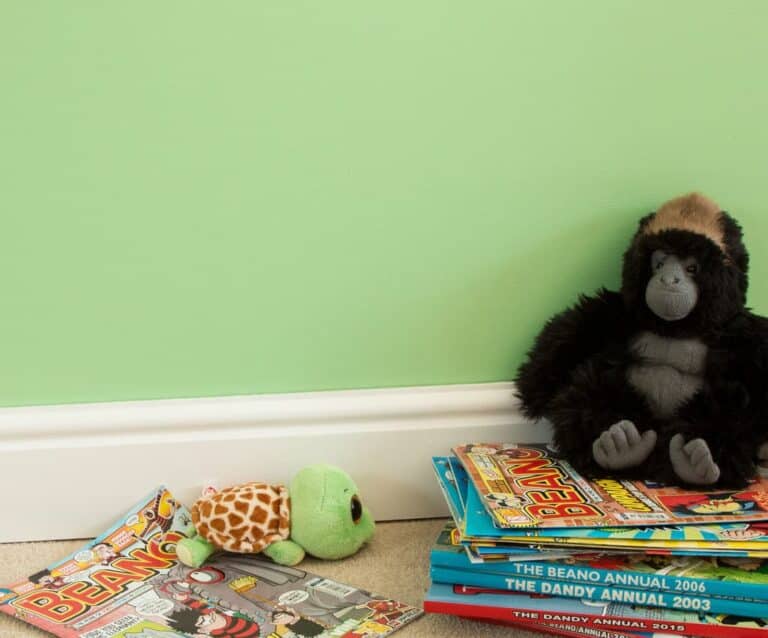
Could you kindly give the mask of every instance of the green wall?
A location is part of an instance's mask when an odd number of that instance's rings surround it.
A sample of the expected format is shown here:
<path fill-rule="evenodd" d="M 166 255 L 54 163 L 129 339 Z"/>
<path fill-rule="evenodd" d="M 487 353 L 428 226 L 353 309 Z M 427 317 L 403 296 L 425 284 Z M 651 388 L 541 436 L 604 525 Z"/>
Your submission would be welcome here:
<path fill-rule="evenodd" d="M 542 321 L 581 292 L 618 284 L 620 255 L 638 217 L 672 195 L 701 188 L 742 221 L 753 257 L 751 305 L 768 314 L 766 255 L 768 178 L 768 2 L 755 1 L 445 1 L 441 0 L 211 1 L 0 0 L 0 335 L 0 405 L 10 405 L 509 380 Z"/>

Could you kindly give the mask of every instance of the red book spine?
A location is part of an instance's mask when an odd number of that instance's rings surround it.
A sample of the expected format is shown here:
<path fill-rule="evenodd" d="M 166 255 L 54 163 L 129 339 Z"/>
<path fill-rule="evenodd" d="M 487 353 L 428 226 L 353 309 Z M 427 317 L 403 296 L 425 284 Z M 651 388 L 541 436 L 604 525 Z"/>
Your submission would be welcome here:
<path fill-rule="evenodd" d="M 629 617 L 613 617 L 594 614 L 546 612 L 487 606 L 431 601 L 425 601 L 424 608 L 426 612 L 447 614 L 482 620 L 500 621 L 517 624 L 545 625 L 551 623 L 560 623 L 614 631 L 636 633 L 654 632 L 706 638 L 768 638 L 768 628 L 764 629 L 753 627 L 720 625 L 691 622 L 679 622 Z"/>

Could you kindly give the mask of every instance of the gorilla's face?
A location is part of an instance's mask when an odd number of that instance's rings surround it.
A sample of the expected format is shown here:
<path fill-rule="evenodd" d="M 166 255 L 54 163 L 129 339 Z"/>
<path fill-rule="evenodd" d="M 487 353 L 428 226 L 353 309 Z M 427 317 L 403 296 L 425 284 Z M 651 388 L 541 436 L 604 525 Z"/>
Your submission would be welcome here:
<path fill-rule="evenodd" d="M 740 226 L 725 213 L 721 214 L 721 221 L 724 249 L 711 239 L 701 234 L 678 228 L 671 228 L 649 233 L 645 231 L 654 213 L 641 220 L 638 230 L 624 256 L 621 291 L 630 321 L 628 327 L 631 331 L 648 330 L 664 336 L 688 338 L 701 336 L 713 330 L 720 330 L 723 324 L 745 308 L 747 285 L 748 255 L 741 239 Z"/>
<path fill-rule="evenodd" d="M 688 316 L 696 306 L 699 296 L 699 289 L 696 281 L 699 265 L 694 257 L 681 258 L 673 254 L 669 254 L 661 250 L 655 250 L 651 256 L 651 264 L 652 274 L 645 291 L 645 301 L 650 310 L 658 317 L 666 321 L 678 321 Z"/>

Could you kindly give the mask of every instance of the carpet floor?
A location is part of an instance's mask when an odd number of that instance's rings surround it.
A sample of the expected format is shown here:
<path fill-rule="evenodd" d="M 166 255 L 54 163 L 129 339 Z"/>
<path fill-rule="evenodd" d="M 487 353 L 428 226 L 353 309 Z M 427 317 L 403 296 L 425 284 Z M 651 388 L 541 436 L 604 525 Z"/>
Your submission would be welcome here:
<path fill-rule="evenodd" d="M 379 524 L 373 541 L 354 557 L 338 562 L 307 560 L 301 565 L 309 571 L 420 607 L 428 586 L 429 550 L 445 520 L 427 520 Z M 393 635 L 399 638 L 540 638 L 543 634 L 479 623 L 441 615 L 426 615 Z M 11 584 L 69 554 L 81 546 L 84 541 L 64 541 L 58 542 L 12 544 L 0 545 L 0 585 Z M 49 635 L 0 613 L 0 638 L 36 638 Z"/>

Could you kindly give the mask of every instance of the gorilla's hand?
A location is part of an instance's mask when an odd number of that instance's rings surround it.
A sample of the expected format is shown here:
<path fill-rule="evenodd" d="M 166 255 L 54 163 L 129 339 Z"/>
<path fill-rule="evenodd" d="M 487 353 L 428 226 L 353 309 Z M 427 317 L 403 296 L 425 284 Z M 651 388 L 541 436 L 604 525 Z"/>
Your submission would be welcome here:
<path fill-rule="evenodd" d="M 686 483 L 697 485 L 708 485 L 716 483 L 720 476 L 720 468 L 714 461 L 710 450 L 706 442 L 702 438 L 694 439 L 685 444 L 683 434 L 677 434 L 670 439 L 669 450 L 670 458 L 675 474 Z"/>
<path fill-rule="evenodd" d="M 655 430 L 648 430 L 641 435 L 638 431 L 634 423 L 628 420 L 622 420 L 612 425 L 599 436 L 593 443 L 592 448 L 593 456 L 598 465 L 607 470 L 619 470 L 637 466 L 647 459 L 655 447 L 657 436 Z"/>

